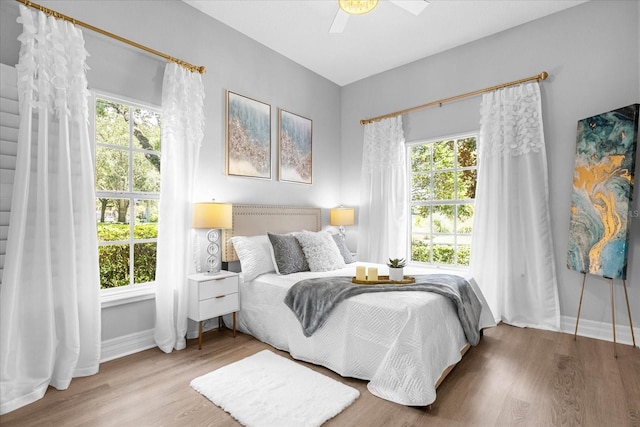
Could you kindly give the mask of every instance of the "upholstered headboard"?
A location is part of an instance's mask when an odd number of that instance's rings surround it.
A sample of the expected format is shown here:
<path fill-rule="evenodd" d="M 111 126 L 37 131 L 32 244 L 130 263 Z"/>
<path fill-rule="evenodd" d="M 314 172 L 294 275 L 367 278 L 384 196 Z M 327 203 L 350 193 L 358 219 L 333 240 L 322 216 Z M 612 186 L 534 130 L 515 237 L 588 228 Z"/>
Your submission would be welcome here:
<path fill-rule="evenodd" d="M 321 214 L 321 208 L 268 205 L 255 205 L 233 204 L 233 219 L 232 228 L 228 230 L 223 230 L 223 237 L 224 247 L 221 259 L 225 262 L 237 261 L 238 259 L 232 244 L 229 239 L 235 236 L 245 236 L 264 235 L 268 232 L 282 234 L 290 232 L 306 230 L 311 231 L 320 231 L 322 227 Z"/>

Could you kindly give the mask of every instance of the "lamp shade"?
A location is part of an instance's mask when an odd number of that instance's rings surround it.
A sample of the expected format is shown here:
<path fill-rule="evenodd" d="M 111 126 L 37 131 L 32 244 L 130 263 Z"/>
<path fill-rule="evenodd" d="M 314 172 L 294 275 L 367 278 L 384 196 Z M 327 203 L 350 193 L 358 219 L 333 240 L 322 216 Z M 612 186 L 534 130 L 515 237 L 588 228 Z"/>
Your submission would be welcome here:
<path fill-rule="evenodd" d="M 330 210 L 330 225 L 335 226 L 348 226 L 354 224 L 354 208 L 342 208 L 335 208 Z"/>
<path fill-rule="evenodd" d="M 193 228 L 218 229 L 228 229 L 232 228 L 232 204 L 211 202 L 202 202 L 200 203 L 194 203 L 193 210 Z"/>

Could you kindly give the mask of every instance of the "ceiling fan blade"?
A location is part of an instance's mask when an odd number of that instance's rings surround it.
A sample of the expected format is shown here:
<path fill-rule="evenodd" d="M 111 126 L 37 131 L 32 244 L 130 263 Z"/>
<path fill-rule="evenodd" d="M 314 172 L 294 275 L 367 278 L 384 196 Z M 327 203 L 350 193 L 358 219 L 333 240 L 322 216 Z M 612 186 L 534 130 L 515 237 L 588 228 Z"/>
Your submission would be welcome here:
<path fill-rule="evenodd" d="M 392 3 L 416 16 L 420 14 L 430 3 L 428 0 L 388 0 Z"/>
<path fill-rule="evenodd" d="M 346 26 L 348 19 L 349 15 L 341 9 L 339 7 L 332 24 L 329 30 L 330 33 L 342 33 Z"/>

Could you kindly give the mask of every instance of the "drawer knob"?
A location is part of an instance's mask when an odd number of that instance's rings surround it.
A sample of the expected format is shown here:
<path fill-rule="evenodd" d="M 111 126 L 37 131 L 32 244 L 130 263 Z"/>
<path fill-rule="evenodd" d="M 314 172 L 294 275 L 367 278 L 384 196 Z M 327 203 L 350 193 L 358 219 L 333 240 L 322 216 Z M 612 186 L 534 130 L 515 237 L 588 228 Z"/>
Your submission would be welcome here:
<path fill-rule="evenodd" d="M 222 296 L 217 296 L 214 298 L 218 299 L 226 297 L 226 295 L 220 295 Z"/>

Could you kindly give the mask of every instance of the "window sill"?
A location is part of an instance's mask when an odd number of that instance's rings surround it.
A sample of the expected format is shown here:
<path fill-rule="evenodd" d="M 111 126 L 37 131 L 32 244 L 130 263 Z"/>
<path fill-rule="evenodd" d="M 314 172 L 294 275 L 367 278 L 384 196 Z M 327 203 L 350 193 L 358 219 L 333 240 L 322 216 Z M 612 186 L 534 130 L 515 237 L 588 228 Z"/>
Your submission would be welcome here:
<path fill-rule="evenodd" d="M 407 266 L 410 267 L 414 267 L 430 269 L 439 270 L 446 274 L 446 273 L 459 274 L 464 273 L 469 274 L 470 270 L 468 266 L 456 266 L 437 264 L 432 264 L 416 262 L 409 262 Z"/>
<path fill-rule="evenodd" d="M 128 286 L 121 288 L 116 288 L 101 290 L 101 305 L 102 309 L 116 306 L 148 300 L 155 298 L 155 283 L 149 283 L 142 285 Z"/>

